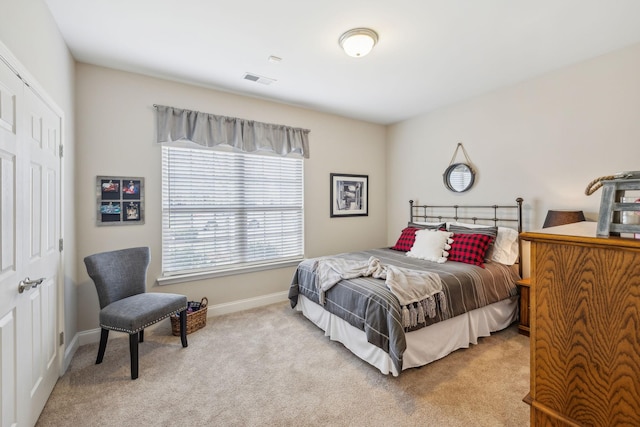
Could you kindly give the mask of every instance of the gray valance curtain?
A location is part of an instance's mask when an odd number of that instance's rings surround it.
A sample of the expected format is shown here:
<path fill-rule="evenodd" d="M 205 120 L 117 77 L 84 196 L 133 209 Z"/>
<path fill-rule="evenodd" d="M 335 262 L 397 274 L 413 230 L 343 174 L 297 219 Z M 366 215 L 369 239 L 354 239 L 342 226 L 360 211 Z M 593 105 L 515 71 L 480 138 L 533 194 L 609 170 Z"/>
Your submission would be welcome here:
<path fill-rule="evenodd" d="M 247 120 L 158 105 L 154 105 L 157 111 L 157 143 L 184 141 L 190 141 L 206 147 L 213 147 L 225 144 L 244 152 L 269 151 L 283 156 L 293 153 L 297 153 L 305 158 L 309 158 L 308 136 L 309 130 Z"/>

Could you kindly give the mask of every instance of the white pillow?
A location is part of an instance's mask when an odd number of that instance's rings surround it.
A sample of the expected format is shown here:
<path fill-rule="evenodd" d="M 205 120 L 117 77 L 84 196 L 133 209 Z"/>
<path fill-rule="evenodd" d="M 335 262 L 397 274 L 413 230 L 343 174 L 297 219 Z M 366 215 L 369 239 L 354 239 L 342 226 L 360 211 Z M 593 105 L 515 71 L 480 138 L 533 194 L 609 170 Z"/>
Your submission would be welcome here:
<path fill-rule="evenodd" d="M 490 260 L 507 265 L 513 265 L 518 259 L 519 254 L 518 251 L 518 240 L 519 236 L 518 232 L 514 229 L 506 227 L 498 227 L 498 233 L 495 241 L 487 256 Z"/>
<path fill-rule="evenodd" d="M 451 248 L 450 244 L 454 241 L 450 238 L 452 233 L 442 231 L 425 229 L 417 231 L 415 241 L 410 251 L 406 255 L 410 257 L 422 259 L 439 263 L 445 263 L 449 254 L 447 251 Z"/>

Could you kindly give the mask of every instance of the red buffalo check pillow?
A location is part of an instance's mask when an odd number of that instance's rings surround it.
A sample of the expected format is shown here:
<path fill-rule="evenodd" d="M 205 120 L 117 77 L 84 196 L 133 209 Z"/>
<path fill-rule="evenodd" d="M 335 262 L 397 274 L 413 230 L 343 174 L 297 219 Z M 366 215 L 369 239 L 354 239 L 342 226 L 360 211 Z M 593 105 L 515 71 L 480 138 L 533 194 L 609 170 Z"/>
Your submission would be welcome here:
<path fill-rule="evenodd" d="M 419 228 L 411 227 L 407 227 L 403 229 L 401 235 L 394 246 L 391 249 L 399 251 L 407 252 L 411 250 L 415 241 L 415 235 Z"/>
<path fill-rule="evenodd" d="M 450 261 L 456 261 L 479 266 L 484 268 L 484 263 L 485 255 L 491 243 L 495 239 L 491 236 L 483 234 L 454 234 L 448 259 Z"/>

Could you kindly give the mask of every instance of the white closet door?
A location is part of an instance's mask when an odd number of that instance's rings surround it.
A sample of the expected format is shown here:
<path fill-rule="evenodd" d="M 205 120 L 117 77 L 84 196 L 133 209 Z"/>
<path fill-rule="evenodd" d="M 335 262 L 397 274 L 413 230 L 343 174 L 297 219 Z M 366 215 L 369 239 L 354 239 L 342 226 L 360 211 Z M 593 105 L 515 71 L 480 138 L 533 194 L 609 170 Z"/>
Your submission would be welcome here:
<path fill-rule="evenodd" d="M 0 251 L 0 426 L 25 426 L 34 425 L 58 378 L 60 352 L 57 338 L 60 259 L 58 244 L 60 233 L 60 161 L 59 154 L 61 122 L 60 117 L 11 71 L 4 63 L 0 62 L 0 229 L 1 244 Z"/>

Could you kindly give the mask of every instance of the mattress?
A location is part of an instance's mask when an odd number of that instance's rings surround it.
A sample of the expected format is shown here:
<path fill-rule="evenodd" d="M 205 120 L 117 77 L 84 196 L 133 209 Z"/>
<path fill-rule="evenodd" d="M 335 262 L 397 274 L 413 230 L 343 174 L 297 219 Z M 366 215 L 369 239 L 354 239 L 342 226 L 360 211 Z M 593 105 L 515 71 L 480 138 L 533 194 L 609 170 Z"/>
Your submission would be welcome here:
<path fill-rule="evenodd" d="M 422 366 L 442 358 L 459 348 L 467 348 L 472 344 L 477 344 L 479 338 L 488 336 L 492 333 L 506 328 L 518 319 L 518 297 L 512 297 L 440 322 L 418 330 L 406 333 L 406 347 L 400 371 L 388 353 L 367 341 L 366 334 L 339 317 L 327 311 L 321 306 L 301 295 L 295 308 L 326 333 L 324 334 L 334 341 L 340 342 L 356 356 L 374 366 L 383 374 L 398 376 L 402 370 Z"/>
<path fill-rule="evenodd" d="M 444 298 L 439 301 L 433 316 L 425 319 L 424 323 L 411 328 L 403 327 L 401 308 L 396 297 L 387 287 L 384 280 L 367 277 L 359 277 L 340 281 L 325 293 L 321 306 L 317 283 L 316 271 L 317 259 L 306 260 L 299 265 L 291 284 L 289 295 L 292 307 L 298 307 L 302 296 L 322 309 L 348 325 L 362 332 L 367 342 L 387 354 L 394 366 L 391 372 L 398 372 L 414 362 L 405 363 L 403 358 L 412 355 L 407 340 L 413 333 L 504 300 L 514 300 L 517 293 L 516 281 L 519 277 L 516 267 L 488 261 L 484 268 L 459 262 L 447 262 L 443 264 L 407 257 L 404 253 L 384 248 L 337 255 L 346 259 L 359 260 L 375 257 L 385 264 L 392 264 L 401 268 L 438 273 L 442 281 Z M 508 321 L 513 321 L 512 314 L 517 312 L 517 299 L 516 308 L 503 314 L 502 319 L 486 326 L 492 330 Z M 472 330 L 466 345 L 477 338 Z M 335 322 L 320 325 L 325 330 Z M 418 357 L 417 366 L 425 363 Z M 456 324 L 449 321 L 447 325 Z M 319 321 L 318 315 L 313 318 Z"/>

